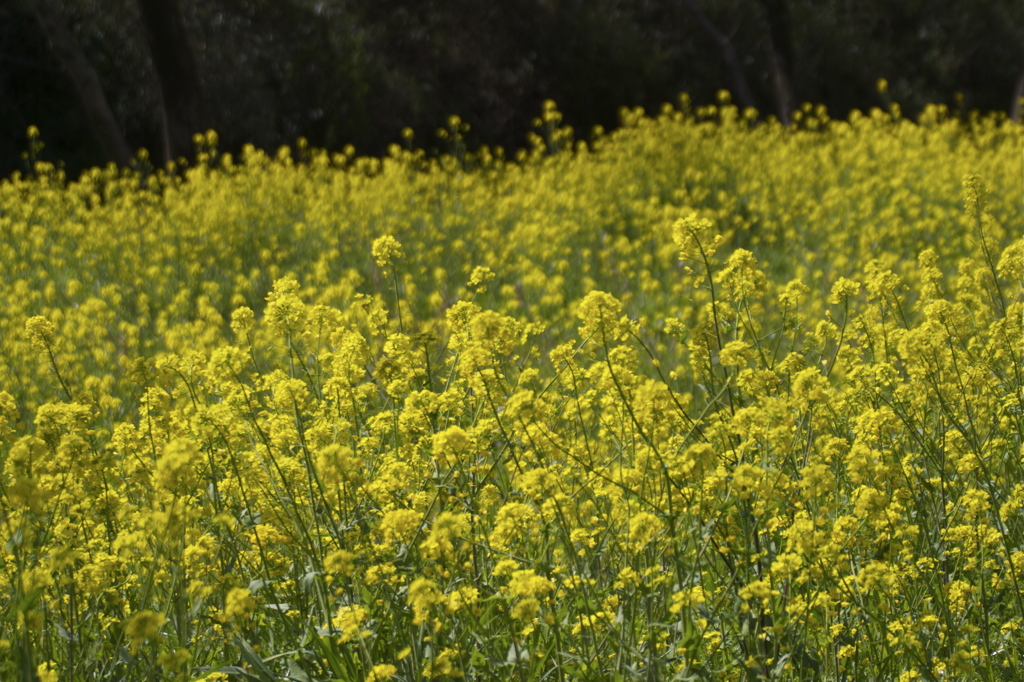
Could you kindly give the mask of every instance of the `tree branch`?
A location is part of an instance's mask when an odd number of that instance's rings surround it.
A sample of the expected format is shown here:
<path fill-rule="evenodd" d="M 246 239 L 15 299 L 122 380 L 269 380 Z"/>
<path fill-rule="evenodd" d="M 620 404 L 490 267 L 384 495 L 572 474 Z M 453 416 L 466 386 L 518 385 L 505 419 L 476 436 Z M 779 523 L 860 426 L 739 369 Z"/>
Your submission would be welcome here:
<path fill-rule="evenodd" d="M 188 42 L 178 0 L 137 0 L 145 36 L 158 77 L 160 86 L 164 151 L 165 160 L 172 161 L 180 156 L 189 156 L 193 150 L 192 135 L 204 129 L 203 101 L 197 67 Z"/>
<path fill-rule="evenodd" d="M 72 80 L 82 102 L 91 129 L 109 159 L 123 166 L 131 165 L 134 157 L 110 107 L 96 71 L 76 42 L 71 32 L 65 24 L 52 0 L 30 0 L 29 5 L 34 16 L 48 39 L 51 50 L 65 72 Z"/>
<path fill-rule="evenodd" d="M 738 104 L 743 107 L 756 107 L 756 101 L 745 75 L 736 52 L 729 37 L 719 30 L 703 11 L 697 0 L 683 0 L 683 4 L 691 11 L 704 31 L 717 43 L 732 77 Z"/>
<path fill-rule="evenodd" d="M 791 119 L 791 112 L 796 108 L 792 82 L 793 53 L 791 23 L 791 16 L 785 0 L 759 0 L 766 10 L 771 51 L 772 81 L 780 120 L 787 126 Z"/>

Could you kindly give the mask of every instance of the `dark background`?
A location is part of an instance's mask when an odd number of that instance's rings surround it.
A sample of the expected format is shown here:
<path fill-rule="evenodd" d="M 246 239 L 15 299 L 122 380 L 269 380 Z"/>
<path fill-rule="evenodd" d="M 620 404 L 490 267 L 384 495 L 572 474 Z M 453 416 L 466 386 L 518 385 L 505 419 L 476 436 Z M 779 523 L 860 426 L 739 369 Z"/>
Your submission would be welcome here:
<path fill-rule="evenodd" d="M 714 102 L 717 89 L 730 89 L 734 102 L 786 120 L 800 102 L 824 103 L 833 117 L 895 101 L 912 117 L 928 102 L 946 103 L 955 112 L 1001 110 L 1014 117 L 1024 85 L 1024 5 L 1018 0 L 433 0 L 0 0 L 0 175 L 24 168 L 28 125 L 40 128 L 44 159 L 62 162 L 72 177 L 83 168 L 113 160 L 126 164 L 140 146 L 149 149 L 155 162 L 192 154 L 191 133 L 213 127 L 220 135 L 220 149 L 234 152 L 247 141 L 270 150 L 304 135 L 312 145 L 335 150 L 352 143 L 360 154 L 381 154 L 407 125 L 415 131 L 414 146 L 445 152 L 447 143 L 435 134 L 452 113 L 471 125 L 466 143 L 520 147 L 545 99 L 553 99 L 581 139 L 597 124 L 614 128 L 620 106 L 642 106 L 651 112 L 687 91 L 697 104 Z M 875 89 L 881 76 L 890 81 L 887 95 Z"/>

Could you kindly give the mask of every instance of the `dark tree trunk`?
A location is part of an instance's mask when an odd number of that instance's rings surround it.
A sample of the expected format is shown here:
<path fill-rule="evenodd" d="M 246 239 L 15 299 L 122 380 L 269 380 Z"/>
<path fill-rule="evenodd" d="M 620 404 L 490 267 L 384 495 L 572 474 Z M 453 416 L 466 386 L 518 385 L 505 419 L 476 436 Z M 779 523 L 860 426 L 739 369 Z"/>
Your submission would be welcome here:
<path fill-rule="evenodd" d="M 703 11 L 697 0 L 683 0 L 684 4 L 693 14 L 704 31 L 715 41 L 730 72 L 735 90 L 734 95 L 739 105 L 743 107 L 756 107 L 756 102 L 751 89 L 742 69 L 740 61 L 729 37 L 716 27 Z"/>
<path fill-rule="evenodd" d="M 51 0 L 29 0 L 29 4 L 36 19 L 46 36 L 55 57 L 74 84 L 83 105 L 90 127 L 108 158 L 123 167 L 132 163 L 133 155 L 121 129 L 115 118 L 96 72 L 64 22 L 58 10 Z"/>
<path fill-rule="evenodd" d="M 793 54 L 791 16 L 785 0 L 760 0 L 767 13 L 771 51 L 772 80 L 778 114 L 781 121 L 788 125 L 791 119 L 791 114 L 795 107 L 795 101 L 792 83 Z"/>
<path fill-rule="evenodd" d="M 194 149 L 192 135 L 204 129 L 203 101 L 196 63 L 188 44 L 182 14 L 177 0 L 137 0 L 145 36 L 159 81 L 161 98 L 164 157 L 170 161 L 182 156 L 189 157 Z"/>
<path fill-rule="evenodd" d="M 1019 75 L 1014 89 L 1013 98 L 1010 111 L 1011 115 L 1011 119 L 1015 122 L 1020 122 L 1021 118 L 1021 106 L 1024 99 L 1024 70 L 1022 70 Z"/>

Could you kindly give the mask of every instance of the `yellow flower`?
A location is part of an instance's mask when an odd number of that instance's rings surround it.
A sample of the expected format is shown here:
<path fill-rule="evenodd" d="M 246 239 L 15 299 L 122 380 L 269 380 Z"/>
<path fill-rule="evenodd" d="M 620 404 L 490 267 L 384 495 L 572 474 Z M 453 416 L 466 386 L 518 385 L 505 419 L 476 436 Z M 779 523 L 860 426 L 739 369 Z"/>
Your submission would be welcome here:
<path fill-rule="evenodd" d="M 153 641 L 159 638 L 160 629 L 166 622 L 165 614 L 147 610 L 142 610 L 134 614 L 128 622 L 125 628 L 125 634 L 131 639 L 131 651 L 136 652 L 141 644 L 148 641 Z"/>
<path fill-rule="evenodd" d="M 236 309 L 232 312 L 230 325 L 237 338 L 244 339 L 251 332 L 255 325 L 255 313 L 249 308 L 244 306 Z"/>
<path fill-rule="evenodd" d="M 700 217 L 694 212 L 676 221 L 672 228 L 672 239 L 679 251 L 679 259 L 684 260 L 695 260 L 700 261 L 711 258 L 724 241 L 723 235 L 716 235 L 706 242 L 704 238 L 705 233 L 712 229 L 713 224 L 709 219 Z"/>
<path fill-rule="evenodd" d="M 39 664 L 36 668 L 36 676 L 37 682 L 59 682 L 60 676 L 56 668 L 56 664 L 51 661 Z"/>
<path fill-rule="evenodd" d="M 225 605 L 221 615 L 223 621 L 245 618 L 255 610 L 257 605 L 256 601 L 249 589 L 237 587 L 229 590 L 225 598 Z"/>
<path fill-rule="evenodd" d="M 502 576 L 511 575 L 519 566 L 519 562 L 511 558 L 507 558 L 498 561 L 493 567 L 492 574 L 496 576 Z"/>
<path fill-rule="evenodd" d="M 182 648 L 161 653 L 157 658 L 157 663 L 166 670 L 170 672 L 180 672 L 186 665 L 190 657 L 190 653 L 188 649 Z"/>
<path fill-rule="evenodd" d="M 199 492 L 200 473 L 198 467 L 201 460 L 201 453 L 193 441 L 185 439 L 175 439 L 165 444 L 163 451 L 156 463 L 153 482 L 156 487 L 180 495 L 194 494 Z"/>
<path fill-rule="evenodd" d="M 350 447 L 337 444 L 331 444 L 317 451 L 315 455 L 316 468 L 325 485 L 335 488 L 346 482 L 357 480 L 362 464 Z"/>
<path fill-rule="evenodd" d="M 592 614 L 580 616 L 577 622 L 573 627 L 571 631 L 573 635 L 578 635 L 584 630 L 596 630 L 600 627 L 606 626 L 613 622 L 615 618 L 615 613 L 608 611 L 598 611 Z"/>
<path fill-rule="evenodd" d="M 751 464 L 744 463 L 737 466 L 733 471 L 731 486 L 738 494 L 741 499 L 748 499 L 759 490 L 761 479 L 766 475 L 764 470 Z"/>
<path fill-rule="evenodd" d="M 395 259 L 404 257 L 402 246 L 392 235 L 385 235 L 374 240 L 372 244 L 371 253 L 378 267 L 384 268 L 392 264 Z"/>
<path fill-rule="evenodd" d="M 463 585 L 450 592 L 447 597 L 446 613 L 450 615 L 457 613 L 465 608 L 477 612 L 476 606 L 479 600 L 479 590 L 473 586 Z"/>
<path fill-rule="evenodd" d="M 391 664 L 379 664 L 374 666 L 366 677 L 364 682 L 382 682 L 397 674 L 397 667 Z"/>
<path fill-rule="evenodd" d="M 362 629 L 363 625 L 369 617 L 369 613 L 364 606 L 357 604 L 339 606 L 337 614 L 333 617 L 331 622 L 334 628 L 341 632 L 337 643 L 345 643 L 357 638 L 369 636 L 370 632 Z"/>
<path fill-rule="evenodd" d="M 469 453 L 473 447 L 472 441 L 466 432 L 460 427 L 456 425 L 434 434 L 431 439 L 433 447 L 434 456 L 442 467 L 447 467 L 456 464 L 462 460 L 465 454 Z"/>
<path fill-rule="evenodd" d="M 409 543 L 419 531 L 424 519 L 423 513 L 412 509 L 397 509 L 386 512 L 375 528 L 375 532 L 381 536 L 386 544 L 403 543 Z"/>
<path fill-rule="evenodd" d="M 750 347 L 746 342 L 735 340 L 727 343 L 721 350 L 719 356 L 720 364 L 725 367 L 733 367 L 742 366 L 747 363 L 747 357 L 751 351 Z"/>
<path fill-rule="evenodd" d="M 622 333 L 623 329 L 619 319 L 621 312 L 622 304 L 613 296 L 605 292 L 597 291 L 592 291 L 580 302 L 577 312 L 577 317 L 582 322 L 578 332 L 583 339 L 595 336 L 598 343 L 605 339 L 615 339 Z"/>
<path fill-rule="evenodd" d="M 531 597 L 518 601 L 512 610 L 511 615 L 513 619 L 527 621 L 533 620 L 538 614 L 541 606 L 539 600 Z"/>
<path fill-rule="evenodd" d="M 975 591 L 975 586 L 965 580 L 955 580 L 950 582 L 946 589 L 949 608 L 955 613 L 959 613 L 966 609 L 970 602 Z"/>
<path fill-rule="evenodd" d="M 347 577 L 352 574 L 357 556 L 356 554 L 347 550 L 336 550 L 324 558 L 324 568 L 328 573 Z"/>
<path fill-rule="evenodd" d="M 738 303 L 743 301 L 750 295 L 764 291 L 767 283 L 766 277 L 757 266 L 757 260 L 751 252 L 745 249 L 737 249 L 728 258 L 719 276 L 728 294 L 729 299 Z"/>
<path fill-rule="evenodd" d="M 691 588 L 678 591 L 672 595 L 669 611 L 674 614 L 678 614 L 684 609 L 693 608 L 707 602 L 707 595 L 702 586 L 695 586 Z"/>
<path fill-rule="evenodd" d="M 648 545 L 661 533 L 664 528 L 664 523 L 653 514 L 646 512 L 639 512 L 631 517 L 629 521 L 629 530 L 628 535 L 631 551 L 636 552 L 640 551 Z"/>
<path fill-rule="evenodd" d="M 748 601 L 759 600 L 763 606 L 767 606 L 771 598 L 780 594 L 779 590 L 773 590 L 769 582 L 762 580 L 755 580 L 740 589 L 738 593 L 741 598 Z"/>
<path fill-rule="evenodd" d="M 273 289 L 267 298 L 267 304 L 264 314 L 267 321 L 275 328 L 284 333 L 297 334 L 303 330 L 307 321 L 307 308 L 299 296 L 299 282 L 293 277 L 285 277 L 274 282 Z M 240 325 L 244 323 L 246 315 L 241 313 Z"/>
<path fill-rule="evenodd" d="M 800 371 L 791 379 L 792 395 L 802 403 L 822 400 L 827 396 L 828 386 L 828 379 L 814 366 Z"/>
<path fill-rule="evenodd" d="M 496 275 L 491 269 L 485 266 L 477 266 L 473 269 L 467 286 L 481 294 L 487 292 L 487 284 L 495 279 Z"/>
<path fill-rule="evenodd" d="M 45 317 L 37 315 L 28 319 L 25 324 L 25 329 L 32 347 L 37 350 L 44 351 L 52 347 L 56 332 L 56 326 Z"/>
<path fill-rule="evenodd" d="M 839 277 L 832 287 L 828 302 L 837 304 L 857 295 L 861 287 L 860 283 L 845 277 Z"/>
<path fill-rule="evenodd" d="M 555 589 L 554 583 L 546 577 L 536 575 L 534 569 L 522 569 L 513 571 L 510 578 L 508 586 L 508 590 L 511 595 L 517 597 L 526 598 L 546 595 Z"/>
<path fill-rule="evenodd" d="M 498 550 L 507 550 L 515 543 L 525 536 L 532 534 L 540 519 L 539 515 L 533 507 L 520 502 L 509 502 L 501 507 L 496 515 L 492 531 L 489 536 L 489 542 L 492 548 Z"/>
<path fill-rule="evenodd" d="M 421 673 L 425 678 L 430 679 L 450 677 L 451 678 L 459 678 L 463 677 L 463 673 L 457 666 L 459 654 L 458 650 L 453 648 L 444 648 L 435 657 L 428 659 Z"/>
<path fill-rule="evenodd" d="M 0 439 L 7 440 L 11 439 L 18 423 L 18 411 L 16 402 L 13 396 L 6 391 L 0 391 Z"/>
<path fill-rule="evenodd" d="M 436 518 L 426 539 L 420 544 L 420 549 L 424 556 L 432 560 L 452 559 L 457 548 L 455 543 L 469 532 L 470 524 L 468 515 L 450 512 L 441 512 Z"/>
<path fill-rule="evenodd" d="M 407 595 L 407 604 L 413 608 L 413 624 L 418 625 L 424 623 L 429 615 L 432 606 L 445 601 L 444 595 L 433 581 L 427 578 L 417 578 L 409 587 Z"/>

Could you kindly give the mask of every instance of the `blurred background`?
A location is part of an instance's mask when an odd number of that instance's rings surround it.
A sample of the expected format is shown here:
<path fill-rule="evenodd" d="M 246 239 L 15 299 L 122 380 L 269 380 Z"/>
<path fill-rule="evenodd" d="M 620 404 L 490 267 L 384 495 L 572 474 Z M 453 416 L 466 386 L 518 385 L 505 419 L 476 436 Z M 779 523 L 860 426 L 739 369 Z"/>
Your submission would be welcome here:
<path fill-rule="evenodd" d="M 359 154 L 382 154 L 406 126 L 414 130 L 413 146 L 444 152 L 448 143 L 436 134 L 453 113 L 470 125 L 466 144 L 521 148 L 545 99 L 552 99 L 582 140 L 597 125 L 615 127 L 620 106 L 641 106 L 652 112 L 686 91 L 696 105 L 714 102 L 717 89 L 729 89 L 734 102 L 785 121 L 803 101 L 826 105 L 833 118 L 898 101 L 905 116 L 913 116 L 927 103 L 946 103 L 955 114 L 996 110 L 1015 118 L 1024 86 L 1024 4 L 1016 0 L 515 0 L 0 0 L 0 175 L 25 168 L 28 125 L 40 128 L 44 159 L 62 163 L 70 175 L 106 161 L 128 162 L 141 147 L 157 162 L 193 154 L 192 132 L 216 129 L 222 151 L 236 151 L 246 142 L 270 150 L 305 136 L 311 145 L 337 150 L 351 143 Z M 888 79 L 887 93 L 875 87 L 879 78 Z"/>

